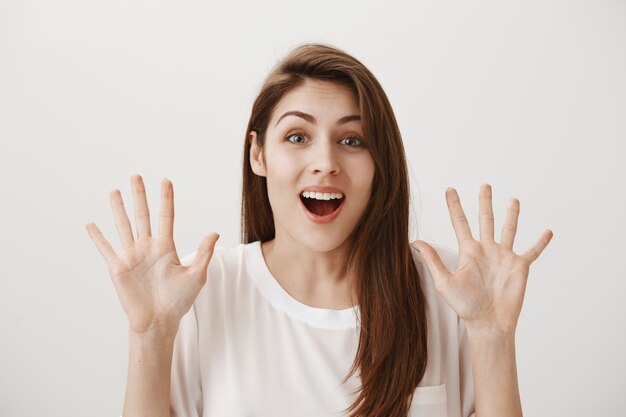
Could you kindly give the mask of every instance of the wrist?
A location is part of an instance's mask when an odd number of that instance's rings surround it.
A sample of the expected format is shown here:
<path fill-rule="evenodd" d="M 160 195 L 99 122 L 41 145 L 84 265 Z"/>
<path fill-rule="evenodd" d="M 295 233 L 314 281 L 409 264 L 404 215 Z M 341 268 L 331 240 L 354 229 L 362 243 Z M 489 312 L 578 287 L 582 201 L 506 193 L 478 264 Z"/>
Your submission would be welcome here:
<path fill-rule="evenodd" d="M 514 344 L 515 340 L 515 329 L 502 329 L 496 326 L 482 323 L 475 323 L 467 322 L 465 323 L 469 340 L 477 342 L 500 343 Z"/>
<path fill-rule="evenodd" d="M 171 342 L 172 344 L 177 334 L 178 328 L 176 327 L 158 327 L 146 331 L 140 332 L 136 332 L 129 328 L 129 340 L 132 342 L 142 344 L 142 345 L 147 344 L 161 344 Z"/>

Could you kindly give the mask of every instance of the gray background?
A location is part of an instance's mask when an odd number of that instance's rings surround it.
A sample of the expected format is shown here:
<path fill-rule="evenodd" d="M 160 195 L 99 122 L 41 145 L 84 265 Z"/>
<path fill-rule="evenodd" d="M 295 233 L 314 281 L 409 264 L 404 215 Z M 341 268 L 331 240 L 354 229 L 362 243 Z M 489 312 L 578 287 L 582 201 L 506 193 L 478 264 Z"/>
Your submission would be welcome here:
<path fill-rule="evenodd" d="M 515 251 L 524 252 L 547 227 L 555 231 L 553 240 L 532 269 L 517 333 L 517 354 L 520 390 L 526 416 L 624 415 L 623 377 L 626 373 L 625 185 L 626 93 L 626 4 L 622 1 L 436 1 L 387 4 L 352 0 L 307 2 L 173 1 L 0 0 L 0 92 L 1 256 L 0 267 L 0 416 L 118 416 L 122 409 L 127 367 L 127 322 L 102 259 L 83 227 L 93 220 L 117 250 L 119 243 L 109 208 L 108 192 L 119 187 L 130 211 L 132 207 L 129 179 L 134 172 L 143 175 L 152 212 L 157 214 L 159 183 L 165 175 L 174 182 L 176 210 L 175 239 L 181 257 L 195 250 L 202 236 L 214 230 L 221 234 L 219 245 L 238 245 L 242 146 L 252 101 L 270 67 L 295 45 L 309 41 L 326 42 L 348 51 L 372 70 L 389 96 L 402 131 L 410 164 L 413 195 L 412 236 L 458 249 L 443 195 L 447 186 L 456 186 L 476 237 L 479 184 L 487 182 L 493 185 L 497 239 L 509 197 L 520 198 L 521 212 Z"/>

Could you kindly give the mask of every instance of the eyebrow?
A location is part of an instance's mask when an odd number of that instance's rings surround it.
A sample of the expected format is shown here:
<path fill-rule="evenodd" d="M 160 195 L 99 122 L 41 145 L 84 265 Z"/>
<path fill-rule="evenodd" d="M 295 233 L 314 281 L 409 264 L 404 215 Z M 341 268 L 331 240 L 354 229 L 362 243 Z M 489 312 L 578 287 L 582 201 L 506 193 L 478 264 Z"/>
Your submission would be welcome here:
<path fill-rule="evenodd" d="M 314 116 L 300 111 L 287 111 L 279 118 L 275 125 L 275 126 L 285 117 L 291 115 L 299 117 L 305 120 L 310 123 L 315 124 L 316 120 Z M 344 124 L 353 121 L 357 120 L 361 120 L 360 115 L 348 115 L 350 116 L 345 116 L 338 120 L 336 124 Z"/>

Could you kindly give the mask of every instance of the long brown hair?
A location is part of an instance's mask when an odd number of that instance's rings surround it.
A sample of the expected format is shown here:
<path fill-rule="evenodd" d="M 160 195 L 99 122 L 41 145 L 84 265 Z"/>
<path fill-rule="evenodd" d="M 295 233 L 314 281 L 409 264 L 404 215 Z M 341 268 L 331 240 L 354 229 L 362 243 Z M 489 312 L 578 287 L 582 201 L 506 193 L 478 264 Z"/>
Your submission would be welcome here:
<path fill-rule="evenodd" d="M 340 49 L 322 44 L 304 44 L 293 49 L 268 75 L 253 105 L 244 143 L 241 236 L 243 243 L 272 240 L 275 235 L 274 222 L 266 185 L 266 178 L 253 173 L 250 164 L 250 131 L 257 131 L 258 146 L 263 147 L 266 130 L 274 108 L 284 94 L 303 83 L 306 78 L 334 81 L 350 87 L 358 99 L 363 130 L 375 167 L 371 197 L 367 208 L 351 236 L 354 243 L 348 259 L 348 271 L 354 271 L 356 278 L 356 291 L 360 312 L 360 335 L 357 353 L 351 369 L 344 379 L 344 384 L 359 368 L 361 384 L 356 400 L 346 411 L 353 417 L 406 417 L 415 390 L 425 371 L 427 362 L 427 337 L 426 302 L 420 283 L 420 277 L 413 260 L 409 243 L 409 189 L 406 159 L 401 135 L 391 106 L 382 88 L 371 72 L 360 62 Z"/>

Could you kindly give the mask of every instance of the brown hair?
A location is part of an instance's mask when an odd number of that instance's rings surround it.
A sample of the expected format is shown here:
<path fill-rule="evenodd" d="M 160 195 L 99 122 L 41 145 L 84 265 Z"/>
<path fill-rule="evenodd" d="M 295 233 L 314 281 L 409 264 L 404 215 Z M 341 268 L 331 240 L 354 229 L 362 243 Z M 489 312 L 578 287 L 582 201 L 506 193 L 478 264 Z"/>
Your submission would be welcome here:
<path fill-rule="evenodd" d="M 250 131 L 257 131 L 258 146 L 263 147 L 266 130 L 274 108 L 284 94 L 303 83 L 306 78 L 328 80 L 341 83 L 350 87 L 358 99 L 363 131 L 375 166 L 371 198 L 365 211 L 351 236 L 354 243 L 348 259 L 348 270 L 354 272 L 356 277 L 356 291 L 360 312 L 360 335 L 357 353 L 351 369 L 343 381 L 345 383 L 359 368 L 361 381 L 358 398 L 346 411 L 353 417 L 406 417 L 415 390 L 425 371 L 427 362 L 427 328 L 425 299 L 420 282 L 420 276 L 413 260 L 409 243 L 409 190 L 407 166 L 401 135 L 391 106 L 382 88 L 371 72 L 360 62 L 340 49 L 322 44 L 305 44 L 295 48 L 269 73 L 253 105 L 244 143 L 241 235 L 243 243 L 272 240 L 275 235 L 274 222 L 266 185 L 266 178 L 253 173 L 250 164 Z"/>

